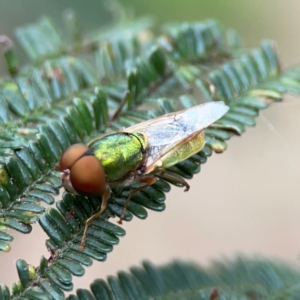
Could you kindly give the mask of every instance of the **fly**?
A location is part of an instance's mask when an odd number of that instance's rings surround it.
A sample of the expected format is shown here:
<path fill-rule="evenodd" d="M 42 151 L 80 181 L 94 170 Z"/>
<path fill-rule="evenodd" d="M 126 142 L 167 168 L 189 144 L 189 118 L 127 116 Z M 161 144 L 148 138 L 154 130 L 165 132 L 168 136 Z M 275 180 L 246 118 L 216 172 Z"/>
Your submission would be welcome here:
<path fill-rule="evenodd" d="M 129 201 L 134 194 L 153 184 L 158 180 L 157 175 L 181 184 L 188 192 L 189 186 L 185 180 L 164 170 L 182 161 L 199 152 L 205 146 L 204 129 L 222 117 L 230 109 L 222 102 L 210 102 L 177 112 L 166 114 L 149 120 L 108 135 L 102 136 L 93 140 L 88 145 L 78 144 L 70 146 L 61 156 L 59 169 L 62 174 L 62 184 L 68 192 L 88 196 L 103 196 L 100 210 L 86 221 L 80 248 L 81 252 L 84 248 L 87 231 L 89 224 L 103 213 L 111 194 L 111 188 L 119 188 L 136 184 L 137 188 L 132 189 L 126 201 L 119 223 L 122 223 Z"/>

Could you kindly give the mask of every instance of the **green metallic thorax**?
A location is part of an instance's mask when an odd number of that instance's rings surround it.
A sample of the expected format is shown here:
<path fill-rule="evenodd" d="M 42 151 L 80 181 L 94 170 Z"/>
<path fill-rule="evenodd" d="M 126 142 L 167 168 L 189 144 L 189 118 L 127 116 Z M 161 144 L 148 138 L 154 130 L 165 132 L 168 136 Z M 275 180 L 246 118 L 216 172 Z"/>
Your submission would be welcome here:
<path fill-rule="evenodd" d="M 145 150 L 147 146 L 145 138 L 143 134 L 137 133 L 133 133 L 119 132 L 121 133 L 116 133 L 105 136 L 104 137 L 94 141 L 89 145 L 89 148 L 100 161 L 106 175 L 108 182 L 111 182 L 121 180 L 125 178 L 127 174 L 139 168 L 142 164 L 145 158 Z"/>

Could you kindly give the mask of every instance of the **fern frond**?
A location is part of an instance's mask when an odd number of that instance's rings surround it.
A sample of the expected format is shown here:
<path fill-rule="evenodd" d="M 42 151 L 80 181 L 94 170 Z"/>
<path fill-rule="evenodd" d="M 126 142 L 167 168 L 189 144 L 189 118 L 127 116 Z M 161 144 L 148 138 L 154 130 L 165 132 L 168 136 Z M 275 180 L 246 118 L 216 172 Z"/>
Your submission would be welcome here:
<path fill-rule="evenodd" d="M 62 260 L 52 268 L 52 272 L 44 272 L 48 262 L 42 257 L 40 267 L 36 270 L 23 260 L 17 260 L 17 266 L 20 282 L 12 287 L 14 296 L 10 296 L 9 289 L 4 285 L 0 290 L 0 298 L 5 299 L 20 299 L 17 294 L 22 294 L 22 299 L 66 299 L 70 300 L 93 299 L 138 299 L 138 300 L 151 298 L 156 299 L 204 299 L 210 300 L 215 299 L 271 299 L 298 299 L 300 290 L 299 283 L 300 271 L 286 263 L 264 259 L 252 259 L 241 257 L 234 260 L 218 261 L 213 262 L 207 269 L 193 263 L 177 261 L 161 266 L 155 266 L 149 262 L 144 262 L 142 267 L 132 267 L 129 272 L 120 271 L 117 276 L 110 276 L 107 280 L 97 279 L 91 284 L 91 291 L 84 289 L 77 289 L 76 295 L 71 295 L 66 298 L 58 288 L 63 286 L 65 291 L 70 289 L 71 278 L 70 272 L 83 274 L 77 265 Z M 43 278 L 39 278 L 39 272 L 49 277 L 55 284 L 51 284 Z M 83 255 L 81 261 L 87 265 L 92 263 Z M 38 285 L 30 288 L 30 282 Z M 64 270 L 67 265 L 68 271 Z"/>
<path fill-rule="evenodd" d="M 25 27 L 17 28 L 16 33 L 17 37 L 24 50 L 29 58 L 34 62 L 42 61 L 48 58 L 55 57 L 62 54 L 66 51 L 65 46 L 60 35 L 54 26 L 53 22 L 47 17 L 42 18 L 34 24 L 31 24 Z"/>
<path fill-rule="evenodd" d="M 299 282 L 300 274 L 299 270 L 281 262 L 276 262 L 260 259 L 253 259 L 239 258 L 233 261 L 224 261 L 215 262 L 208 268 L 203 268 L 193 263 L 189 263 L 176 261 L 163 266 L 155 266 L 148 262 L 144 262 L 142 267 L 132 267 L 129 272 L 120 271 L 117 276 L 110 276 L 107 280 L 97 279 L 91 284 L 91 291 L 82 289 L 78 289 L 76 295 L 70 295 L 67 300 L 98 299 L 108 300 L 111 299 L 162 299 L 166 300 L 185 299 L 189 300 L 200 299 L 214 300 L 215 299 L 235 299 L 239 300 L 243 299 L 247 300 L 252 299 L 298 299 L 300 290 Z"/>

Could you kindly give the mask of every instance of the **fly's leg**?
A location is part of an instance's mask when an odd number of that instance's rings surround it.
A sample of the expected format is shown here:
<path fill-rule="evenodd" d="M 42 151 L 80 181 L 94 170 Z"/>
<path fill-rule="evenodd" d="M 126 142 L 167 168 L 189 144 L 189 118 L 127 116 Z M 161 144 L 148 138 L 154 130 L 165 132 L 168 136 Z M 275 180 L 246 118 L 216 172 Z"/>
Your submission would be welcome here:
<path fill-rule="evenodd" d="M 110 190 L 111 189 L 107 188 L 104 193 L 102 197 L 101 207 L 99 211 L 86 220 L 85 226 L 83 234 L 79 248 L 80 251 L 83 251 L 85 246 L 85 242 L 87 234 L 87 231 L 90 224 L 92 222 L 97 218 L 103 213 L 107 206 L 107 202 L 109 198 L 110 194 Z"/>
<path fill-rule="evenodd" d="M 176 174 L 166 170 L 162 168 L 158 168 L 152 172 L 152 175 L 155 171 L 155 173 L 159 173 L 159 176 L 163 179 L 169 180 L 175 183 L 178 183 L 185 187 L 184 191 L 187 192 L 190 188 L 189 184 L 182 178 L 176 175 Z"/>
<path fill-rule="evenodd" d="M 184 191 L 186 192 L 188 191 L 190 187 L 189 185 L 184 179 L 169 171 L 167 171 L 163 168 L 157 168 L 151 172 L 152 175 L 157 174 L 163 179 L 169 180 L 175 183 L 178 183 L 185 187 Z M 126 210 L 132 196 L 138 192 L 155 183 L 158 179 L 157 177 L 145 177 L 147 178 L 142 178 L 138 181 L 141 183 L 145 183 L 144 185 L 131 191 L 126 201 L 119 221 L 117 222 L 122 225 L 122 221 L 124 218 Z"/>
<path fill-rule="evenodd" d="M 158 179 L 159 178 L 153 177 L 145 177 L 147 178 L 142 178 L 138 181 L 141 183 L 146 183 L 140 187 L 137 188 L 131 191 L 125 203 L 122 213 L 118 222 L 120 224 L 122 224 L 122 221 L 124 218 L 126 210 L 132 196 L 138 192 L 155 183 Z"/>

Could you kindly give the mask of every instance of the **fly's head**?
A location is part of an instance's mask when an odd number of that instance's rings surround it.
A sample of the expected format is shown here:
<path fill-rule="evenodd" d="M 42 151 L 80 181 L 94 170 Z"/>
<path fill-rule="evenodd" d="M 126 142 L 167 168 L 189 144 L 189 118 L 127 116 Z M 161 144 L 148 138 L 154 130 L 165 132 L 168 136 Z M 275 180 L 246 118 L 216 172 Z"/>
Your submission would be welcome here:
<path fill-rule="evenodd" d="M 62 155 L 60 161 L 59 166 L 59 170 L 61 173 L 62 184 L 67 191 L 74 194 L 78 194 L 86 196 L 101 196 L 105 191 L 108 188 L 106 182 L 106 177 L 102 166 L 99 160 L 91 153 L 86 145 L 80 144 L 74 144 L 65 150 Z"/>

